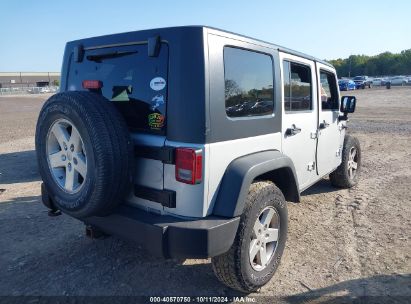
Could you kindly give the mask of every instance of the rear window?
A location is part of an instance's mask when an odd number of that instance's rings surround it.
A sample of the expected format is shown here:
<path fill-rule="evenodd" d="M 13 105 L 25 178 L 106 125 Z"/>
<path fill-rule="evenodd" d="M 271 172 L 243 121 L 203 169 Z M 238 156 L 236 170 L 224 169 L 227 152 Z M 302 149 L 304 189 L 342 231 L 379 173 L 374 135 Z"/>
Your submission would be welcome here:
<path fill-rule="evenodd" d="M 85 80 L 99 80 L 102 84 L 102 88 L 96 91 L 114 103 L 126 120 L 128 127 L 132 130 L 160 134 L 165 134 L 167 90 L 168 45 L 162 43 L 158 57 L 149 57 L 146 44 L 140 45 L 118 46 L 114 48 L 105 48 L 86 50 L 82 62 L 71 61 L 69 72 L 67 89 L 71 91 L 76 90 L 84 90 L 81 83 Z"/>
<path fill-rule="evenodd" d="M 269 55 L 231 47 L 224 47 L 224 61 L 225 83 L 225 101 L 226 113 L 228 117 L 243 117 L 272 115 L 274 107 L 273 88 L 273 77 L 272 60 Z"/>

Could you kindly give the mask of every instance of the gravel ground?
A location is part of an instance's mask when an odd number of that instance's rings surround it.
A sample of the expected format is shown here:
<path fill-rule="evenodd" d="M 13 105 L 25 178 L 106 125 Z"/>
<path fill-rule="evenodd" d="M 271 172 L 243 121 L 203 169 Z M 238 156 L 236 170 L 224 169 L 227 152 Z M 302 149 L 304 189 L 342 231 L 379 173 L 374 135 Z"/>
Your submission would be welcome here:
<path fill-rule="evenodd" d="M 313 299 L 324 297 L 329 300 L 338 295 L 359 296 L 398 296 L 411 297 L 411 247 L 409 241 L 411 226 L 411 204 L 408 191 L 411 183 L 411 88 L 394 88 L 390 90 L 376 88 L 348 93 L 358 97 L 357 111 L 351 117 L 349 132 L 359 138 L 363 149 L 363 171 L 359 185 L 349 191 L 332 188 L 326 178 L 305 192 L 301 204 L 289 204 L 289 236 L 281 265 L 271 282 L 254 295 L 303 296 Z M 113 238 L 96 241 L 85 237 L 83 224 L 67 216 L 48 217 L 46 210 L 39 201 L 40 183 L 35 161 L 34 142 L 34 129 L 39 109 L 48 95 L 34 96 L 0 97 L 0 295 L 176 295 L 195 295 L 212 296 L 237 294 L 218 282 L 214 276 L 209 260 L 163 260 L 152 257 L 135 245 Z"/>

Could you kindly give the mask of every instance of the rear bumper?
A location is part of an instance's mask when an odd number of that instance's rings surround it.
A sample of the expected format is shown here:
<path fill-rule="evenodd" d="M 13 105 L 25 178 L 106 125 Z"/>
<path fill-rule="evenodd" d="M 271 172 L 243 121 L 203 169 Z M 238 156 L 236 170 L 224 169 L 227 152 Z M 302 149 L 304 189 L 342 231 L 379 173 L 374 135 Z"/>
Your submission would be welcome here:
<path fill-rule="evenodd" d="M 185 220 L 171 216 L 165 215 L 158 215 L 146 212 L 142 210 L 121 204 L 111 215 L 103 217 L 90 217 L 82 220 L 87 224 L 95 226 L 104 232 L 139 244 L 150 253 L 156 256 L 160 256 L 166 258 L 206 258 L 215 256 L 223 253 L 229 250 L 234 240 L 239 223 L 239 217 L 231 218 L 226 218 L 214 216 L 192 220 Z"/>

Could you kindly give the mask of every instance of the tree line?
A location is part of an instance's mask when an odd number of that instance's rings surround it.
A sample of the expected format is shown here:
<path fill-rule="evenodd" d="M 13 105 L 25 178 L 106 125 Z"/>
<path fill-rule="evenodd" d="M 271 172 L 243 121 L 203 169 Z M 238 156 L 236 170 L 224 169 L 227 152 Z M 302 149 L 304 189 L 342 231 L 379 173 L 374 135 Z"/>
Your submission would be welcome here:
<path fill-rule="evenodd" d="M 381 76 L 404 75 L 411 75 L 411 49 L 409 49 L 396 53 L 385 52 L 375 56 L 357 55 L 352 55 L 344 59 L 328 60 L 336 69 L 339 77 L 353 77 L 358 75 Z"/>

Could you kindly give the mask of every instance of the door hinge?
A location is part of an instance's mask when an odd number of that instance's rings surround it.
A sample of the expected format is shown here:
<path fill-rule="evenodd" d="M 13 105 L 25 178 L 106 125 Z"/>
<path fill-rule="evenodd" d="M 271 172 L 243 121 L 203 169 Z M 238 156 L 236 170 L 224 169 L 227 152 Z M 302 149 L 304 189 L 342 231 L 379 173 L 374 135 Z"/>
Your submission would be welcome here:
<path fill-rule="evenodd" d="M 338 127 L 339 131 L 345 130 L 343 129 L 347 129 L 347 125 L 345 123 L 341 123 L 341 125 L 340 123 Z"/>
<path fill-rule="evenodd" d="M 161 147 L 147 146 L 139 146 L 135 145 L 134 150 L 135 156 L 140 157 L 157 160 L 159 160 L 166 164 L 174 164 L 175 162 L 175 148 L 173 147 L 165 146 Z"/>
<path fill-rule="evenodd" d="M 313 139 L 317 139 L 319 135 L 319 131 L 315 131 L 317 132 L 311 132 L 310 134 L 310 138 Z"/>
<path fill-rule="evenodd" d="M 313 171 L 315 168 L 315 162 L 310 162 L 307 166 L 307 170 L 309 171 Z"/>

